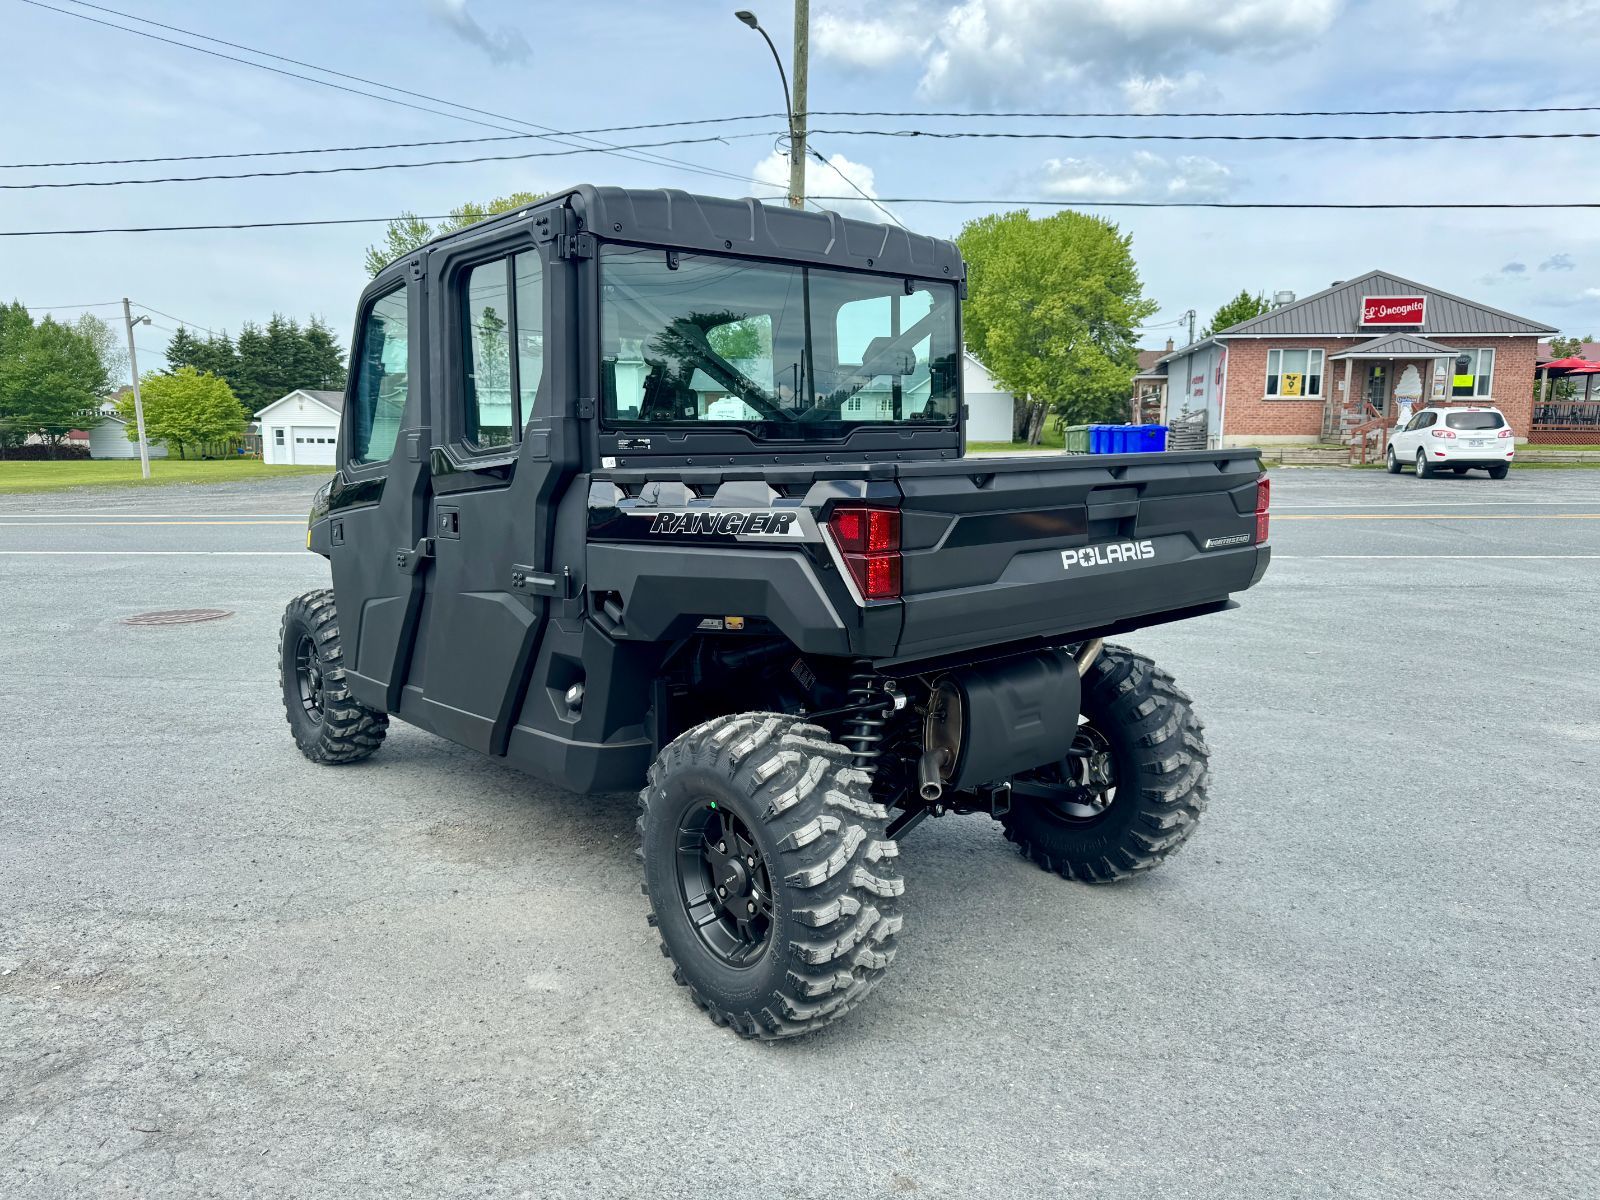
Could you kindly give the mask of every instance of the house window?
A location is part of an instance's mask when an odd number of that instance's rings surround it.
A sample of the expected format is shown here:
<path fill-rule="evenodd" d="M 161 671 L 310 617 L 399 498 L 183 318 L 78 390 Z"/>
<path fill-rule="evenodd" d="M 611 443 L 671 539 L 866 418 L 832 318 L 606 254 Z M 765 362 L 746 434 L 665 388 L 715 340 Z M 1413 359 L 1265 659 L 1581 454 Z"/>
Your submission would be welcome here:
<path fill-rule="evenodd" d="M 1321 397 L 1324 357 L 1324 351 L 1320 349 L 1272 349 L 1268 354 L 1266 393 L 1268 397 L 1292 399 L 1316 399 Z"/>
<path fill-rule="evenodd" d="M 1476 348 L 1459 351 L 1456 357 L 1449 365 L 1453 377 L 1451 395 L 1457 398 L 1490 397 L 1495 353 L 1492 348 Z"/>
<path fill-rule="evenodd" d="M 285 445 L 285 432 L 283 428 L 279 427 L 274 429 L 274 438 L 276 446 L 281 447 Z"/>

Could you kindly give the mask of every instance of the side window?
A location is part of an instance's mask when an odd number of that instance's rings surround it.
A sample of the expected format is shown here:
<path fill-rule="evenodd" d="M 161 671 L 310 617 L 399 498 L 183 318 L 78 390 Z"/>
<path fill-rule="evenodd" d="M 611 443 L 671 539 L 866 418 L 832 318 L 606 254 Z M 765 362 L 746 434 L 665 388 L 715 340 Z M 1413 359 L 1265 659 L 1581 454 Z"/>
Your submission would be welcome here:
<path fill-rule="evenodd" d="M 465 432 L 468 441 L 481 449 L 507 445 L 515 440 L 516 424 L 512 388 L 510 273 L 510 260 L 502 259 L 472 267 L 466 277 L 464 357 L 466 373 L 465 402 Z"/>
<path fill-rule="evenodd" d="M 464 436 L 470 445 L 481 450 L 515 445 L 520 439 L 523 426 L 533 410 L 544 367 L 542 264 L 537 252 L 530 251 L 472 266 L 463 277 Z"/>
<path fill-rule="evenodd" d="M 393 453 L 407 397 L 408 379 L 409 320 L 407 290 L 403 287 L 378 298 L 367 311 L 358 335 L 359 359 L 347 419 L 349 423 L 349 460 L 357 465 L 387 462 Z"/>
<path fill-rule="evenodd" d="M 526 251 L 513 256 L 518 387 L 518 404 L 517 420 L 519 429 L 532 415 L 544 368 L 544 318 L 542 280 L 542 263 L 538 252 Z"/>

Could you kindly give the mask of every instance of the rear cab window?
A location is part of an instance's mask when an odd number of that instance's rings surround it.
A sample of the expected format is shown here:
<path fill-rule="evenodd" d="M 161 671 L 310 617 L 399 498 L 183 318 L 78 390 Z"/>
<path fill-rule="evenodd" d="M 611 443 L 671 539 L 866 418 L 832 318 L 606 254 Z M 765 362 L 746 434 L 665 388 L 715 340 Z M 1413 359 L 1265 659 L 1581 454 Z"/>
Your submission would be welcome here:
<path fill-rule="evenodd" d="M 1504 418 L 1500 413 L 1492 411 L 1481 411 L 1477 412 L 1456 412 L 1447 414 L 1445 418 L 1446 427 L 1453 430 L 1481 431 L 1501 429 L 1505 424 Z"/>

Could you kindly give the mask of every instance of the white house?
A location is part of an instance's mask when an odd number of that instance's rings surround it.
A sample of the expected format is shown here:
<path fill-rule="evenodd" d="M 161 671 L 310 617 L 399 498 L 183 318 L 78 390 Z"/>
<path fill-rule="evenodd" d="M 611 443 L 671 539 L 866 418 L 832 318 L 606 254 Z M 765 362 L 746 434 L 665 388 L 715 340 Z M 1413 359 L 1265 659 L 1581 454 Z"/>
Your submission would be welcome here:
<path fill-rule="evenodd" d="M 137 459 L 139 455 L 138 443 L 127 436 L 129 424 L 116 411 L 111 401 L 100 405 L 97 415 L 85 423 L 91 459 Z M 169 456 L 165 445 L 152 444 L 147 448 L 150 459 L 161 459 Z"/>
<path fill-rule="evenodd" d="M 1002 389 L 982 365 L 970 352 L 965 352 L 963 364 L 963 380 L 965 401 L 969 409 L 967 428 L 968 441 L 1010 443 L 1013 439 L 1013 417 L 1014 407 L 1012 394 Z"/>
<path fill-rule="evenodd" d="M 343 391 L 297 389 L 258 411 L 263 462 L 274 465 L 334 465 L 336 445 L 344 400 Z"/>

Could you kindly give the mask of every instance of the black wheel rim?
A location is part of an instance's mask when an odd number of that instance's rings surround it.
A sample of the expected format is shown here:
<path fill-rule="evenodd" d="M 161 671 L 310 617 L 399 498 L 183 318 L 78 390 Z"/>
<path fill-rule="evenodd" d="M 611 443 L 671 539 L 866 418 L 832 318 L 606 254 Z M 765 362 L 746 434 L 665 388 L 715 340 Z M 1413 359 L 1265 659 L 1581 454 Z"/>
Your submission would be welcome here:
<path fill-rule="evenodd" d="M 323 687 L 323 670 L 319 652 L 311 635 L 307 633 L 301 635 L 297 643 L 295 653 L 295 679 L 300 702 L 305 713 L 312 720 L 319 723 L 322 719 Z"/>
<path fill-rule="evenodd" d="M 710 800 L 688 807 L 678 826 L 676 865 L 680 896 L 691 923 L 703 943 L 721 962 L 734 967 L 750 966 L 760 959 L 771 939 L 774 921 L 771 878 L 750 831 L 739 817 Z"/>
<path fill-rule="evenodd" d="M 1049 816 L 1064 823 L 1080 825 L 1091 824 L 1103 819 L 1114 803 L 1117 795 L 1119 774 L 1115 752 L 1105 734 L 1087 719 L 1080 719 L 1077 733 L 1067 756 L 1058 762 L 1013 778 L 1013 797 L 1031 798 Z"/>

